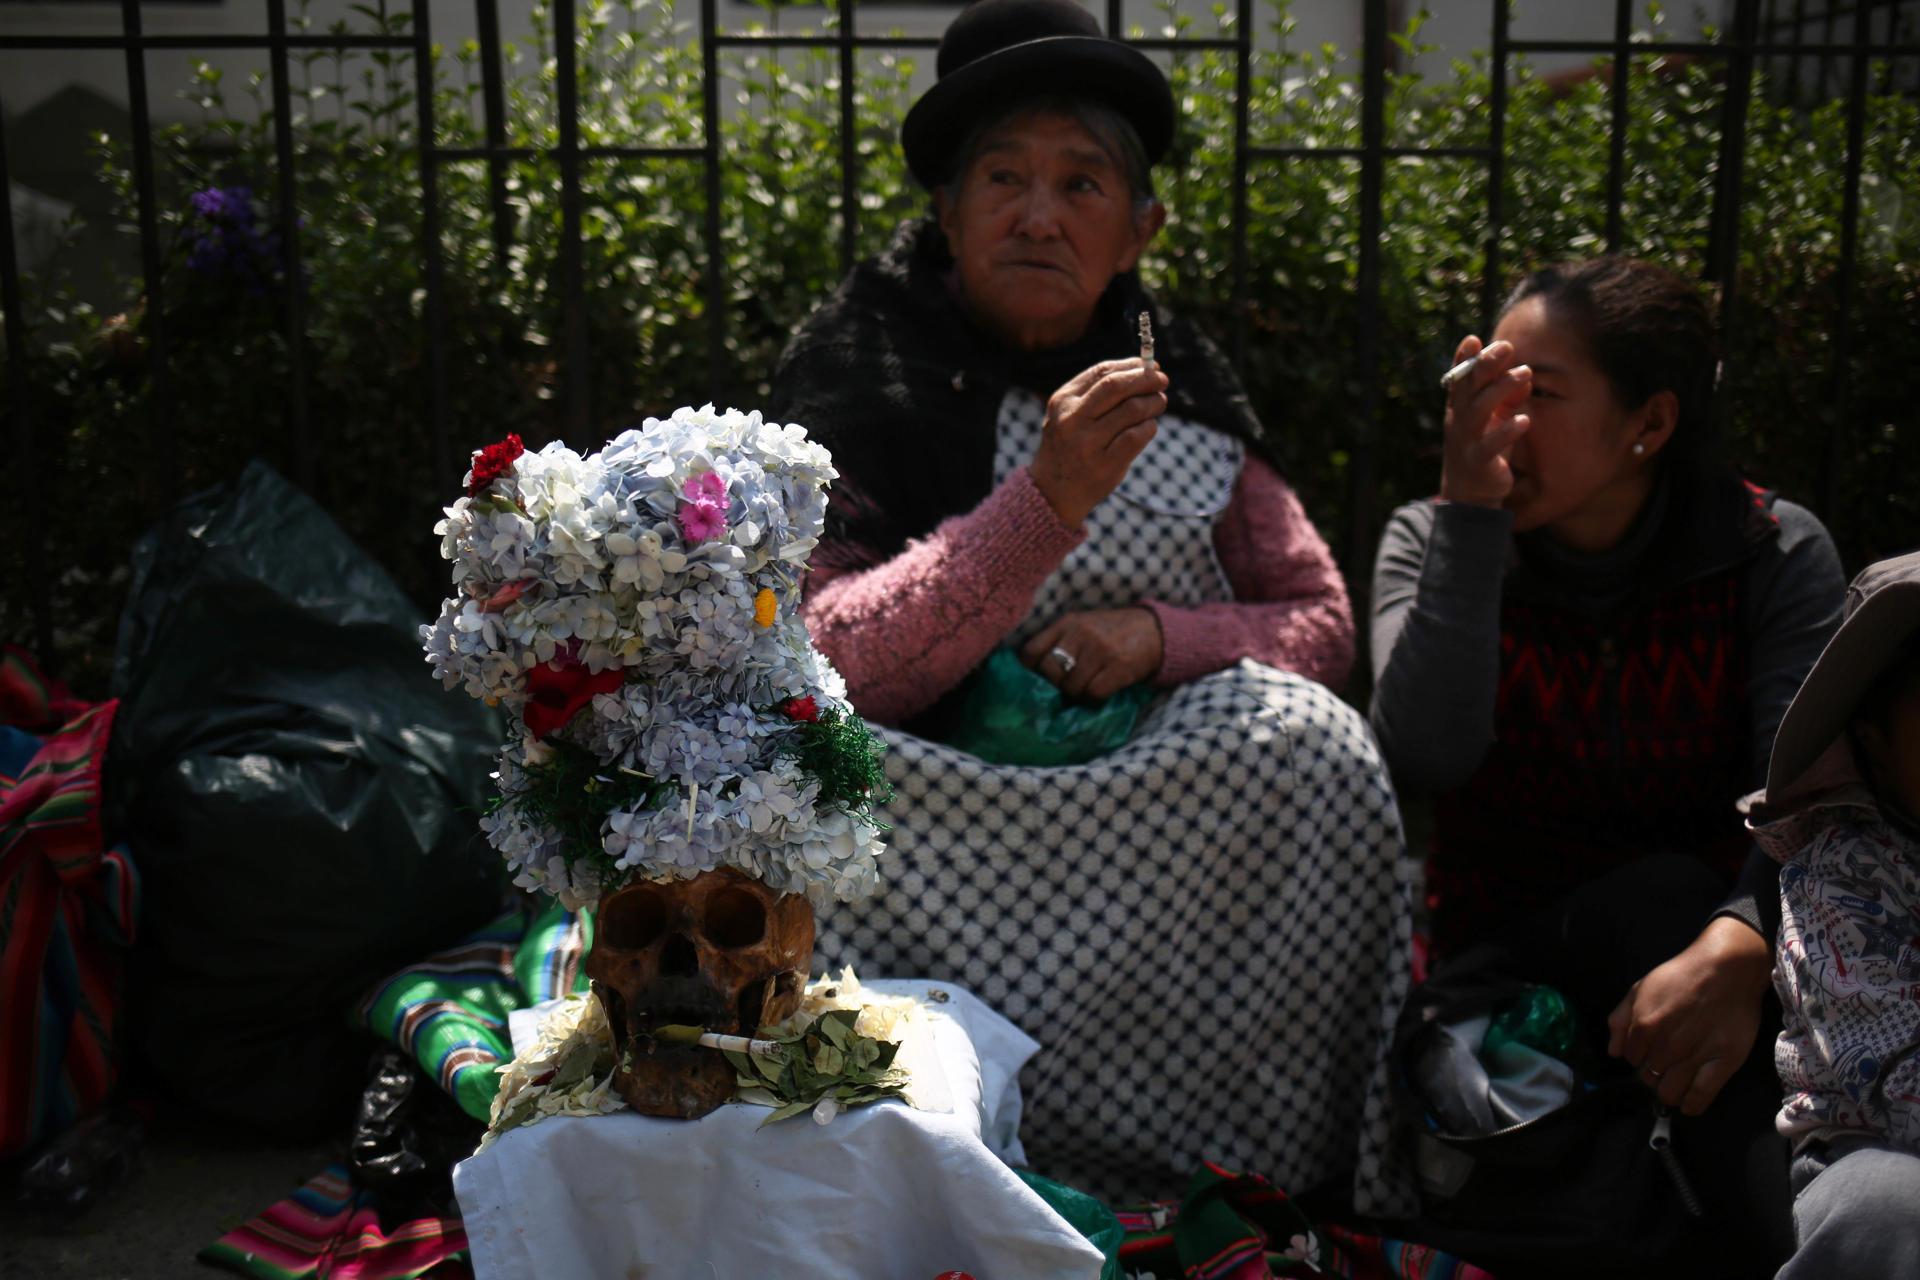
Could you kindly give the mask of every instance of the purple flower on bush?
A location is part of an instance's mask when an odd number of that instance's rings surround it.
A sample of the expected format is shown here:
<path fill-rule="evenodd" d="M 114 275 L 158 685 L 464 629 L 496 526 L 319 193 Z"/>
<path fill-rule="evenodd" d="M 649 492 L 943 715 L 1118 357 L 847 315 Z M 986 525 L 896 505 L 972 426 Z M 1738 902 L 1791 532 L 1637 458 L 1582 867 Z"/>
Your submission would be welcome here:
<path fill-rule="evenodd" d="M 249 186 L 211 187 L 194 193 L 190 200 L 194 214 L 193 235 L 187 259 L 190 268 L 211 275 L 230 274 L 252 295 L 264 294 L 268 282 L 281 273 L 279 234 L 264 226 L 255 206 L 252 190 Z"/>

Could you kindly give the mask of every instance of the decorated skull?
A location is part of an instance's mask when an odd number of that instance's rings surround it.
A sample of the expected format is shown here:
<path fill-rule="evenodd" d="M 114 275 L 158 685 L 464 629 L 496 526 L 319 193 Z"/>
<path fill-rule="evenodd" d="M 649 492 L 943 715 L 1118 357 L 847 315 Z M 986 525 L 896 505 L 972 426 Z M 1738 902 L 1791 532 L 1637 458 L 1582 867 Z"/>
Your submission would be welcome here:
<path fill-rule="evenodd" d="M 656 1043 L 648 1033 L 665 1024 L 691 1025 L 726 1034 L 751 1035 L 761 1026 L 786 1019 L 799 1008 L 811 963 L 815 934 L 814 910 L 804 896 L 779 893 L 734 867 L 721 867 L 677 883 L 635 882 L 609 892 L 601 901 L 594 944 L 585 966 L 609 1020 L 620 1062 L 614 1085 L 627 1104 L 642 1114 L 695 1118 L 729 1100 L 735 1090 L 735 1070 L 722 1054 L 696 1046 L 679 1047 Z"/>

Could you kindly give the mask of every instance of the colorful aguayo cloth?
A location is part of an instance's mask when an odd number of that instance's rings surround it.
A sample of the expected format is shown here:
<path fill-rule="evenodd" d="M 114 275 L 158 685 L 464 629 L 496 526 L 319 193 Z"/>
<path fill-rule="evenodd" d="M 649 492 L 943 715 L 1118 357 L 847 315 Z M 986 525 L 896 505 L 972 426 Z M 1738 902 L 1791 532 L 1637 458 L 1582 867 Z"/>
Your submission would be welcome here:
<path fill-rule="evenodd" d="M 345 1166 L 332 1164 L 295 1193 L 199 1252 L 199 1260 L 266 1280 L 311 1276 L 319 1280 L 471 1280 L 465 1231 L 458 1219 L 420 1218 L 384 1230 L 372 1202 L 372 1193 L 351 1188 Z"/>
<path fill-rule="evenodd" d="M 540 912 L 530 901 L 511 909 L 463 941 L 399 971 L 375 987 L 354 1011 L 354 1021 L 406 1051 L 473 1118 L 486 1121 L 498 1081 L 496 1068 L 513 1058 L 507 1020 L 511 1012 L 585 987 L 582 963 L 592 937 L 587 918 L 552 905 Z M 346 1167 L 335 1163 L 290 1196 L 200 1252 L 201 1260 L 266 1280 L 311 1276 L 323 1280 L 465 1280 L 470 1276 L 465 1229 L 458 1217 L 424 1217 L 383 1228 L 374 1192 L 352 1188 Z"/>
<path fill-rule="evenodd" d="M 1428 1246 L 1365 1235 L 1339 1226 L 1316 1227 L 1285 1193 L 1257 1175 L 1237 1174 L 1208 1162 L 1193 1178 L 1183 1199 L 1120 1209 L 1116 1214 L 1126 1233 L 1119 1251 L 1122 1272 L 1197 1280 L 1272 1280 L 1279 1277 L 1325 1276 L 1351 1280 L 1494 1280 L 1487 1271 Z"/>
<path fill-rule="evenodd" d="M 586 913 L 572 913 L 550 903 L 543 911 L 529 903 L 509 910 L 467 939 L 401 970 L 374 988 L 355 1010 L 354 1021 L 407 1053 L 471 1116 L 485 1124 L 498 1086 L 497 1068 L 513 1058 L 508 1020 L 513 1011 L 588 988 L 583 963 L 591 944 L 591 922 Z"/>
<path fill-rule="evenodd" d="M 138 879 L 124 847 L 106 848 L 101 819 L 101 776 L 117 702 L 87 705 L 45 679 L 19 649 L 0 650 L 0 994 L 0 1158 L 16 1155 L 67 1127 L 104 1100 L 116 1076 L 114 1045 L 124 947 L 132 943 L 138 904 Z"/>

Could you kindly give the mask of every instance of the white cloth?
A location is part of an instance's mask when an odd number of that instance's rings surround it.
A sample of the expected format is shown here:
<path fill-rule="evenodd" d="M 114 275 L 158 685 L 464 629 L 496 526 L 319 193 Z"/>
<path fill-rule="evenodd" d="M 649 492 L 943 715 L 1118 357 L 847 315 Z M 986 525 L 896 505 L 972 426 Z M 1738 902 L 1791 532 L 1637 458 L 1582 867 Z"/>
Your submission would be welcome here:
<path fill-rule="evenodd" d="M 801 1116 L 760 1130 L 769 1109 L 735 1102 L 693 1122 L 622 1113 L 591 1118 L 557 1117 L 512 1131 L 455 1169 L 454 1180 L 479 1280 L 517 1277 L 562 1280 L 643 1275 L 652 1280 L 731 1280 L 763 1277 L 926 1278 L 957 1269 L 982 1277 L 1098 1277 L 1102 1255 L 1017 1178 L 1001 1157 L 1018 1161 L 1019 1071 L 1038 1045 L 966 990 L 943 982 L 865 981 L 873 990 L 928 1000 L 948 1114 L 886 1102 L 842 1113 L 826 1127 Z M 511 1028 L 518 1051 L 546 1006 L 513 1015 Z"/>

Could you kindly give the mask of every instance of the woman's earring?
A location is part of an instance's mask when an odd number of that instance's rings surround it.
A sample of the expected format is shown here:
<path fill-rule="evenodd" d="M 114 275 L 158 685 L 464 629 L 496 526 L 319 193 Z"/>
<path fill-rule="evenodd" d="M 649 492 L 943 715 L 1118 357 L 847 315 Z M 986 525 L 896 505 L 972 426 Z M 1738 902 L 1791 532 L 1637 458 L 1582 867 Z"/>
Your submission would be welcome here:
<path fill-rule="evenodd" d="M 1645 447 L 1644 443 L 1636 442 L 1632 447 L 1633 454 L 1637 456 L 1643 456 L 1645 452 Z"/>

